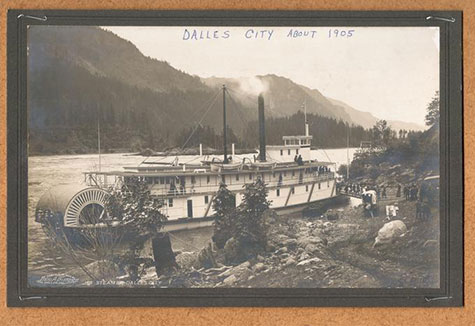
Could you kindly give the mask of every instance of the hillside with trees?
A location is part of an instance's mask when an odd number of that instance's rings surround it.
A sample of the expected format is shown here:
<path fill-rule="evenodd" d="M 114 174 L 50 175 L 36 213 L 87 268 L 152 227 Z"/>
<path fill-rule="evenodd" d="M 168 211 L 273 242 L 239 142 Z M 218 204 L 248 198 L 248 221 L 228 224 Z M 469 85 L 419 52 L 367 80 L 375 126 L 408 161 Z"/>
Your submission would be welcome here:
<path fill-rule="evenodd" d="M 29 138 L 29 154 L 34 155 L 88 153 L 97 151 L 97 136 L 99 126 L 101 131 L 101 144 L 104 152 L 123 152 L 138 151 L 148 148 L 158 151 L 173 147 L 197 146 L 200 142 L 215 148 L 221 146 L 222 120 L 222 107 L 221 82 L 226 81 L 229 88 L 228 114 L 227 119 L 230 131 L 230 142 L 235 142 L 242 148 L 255 146 L 257 139 L 257 95 L 244 91 L 239 81 L 228 79 L 202 79 L 179 70 L 165 62 L 144 56 L 132 43 L 117 36 L 111 32 L 97 27 L 81 26 L 35 26 L 28 28 L 28 80 L 27 95 Z M 259 77 L 269 87 L 265 90 L 267 126 L 269 144 L 280 144 L 282 135 L 303 134 L 303 121 L 302 104 L 305 100 L 315 146 L 323 147 L 337 147 L 346 146 L 347 124 L 359 125 L 351 120 L 358 114 L 353 111 L 351 117 L 345 108 L 334 104 L 317 90 L 298 85 L 289 79 L 273 75 Z M 351 144 L 356 147 L 361 140 L 367 139 L 368 134 L 360 127 L 355 127 L 351 132 Z M 189 136 L 195 129 L 199 129 L 187 143 Z"/>
<path fill-rule="evenodd" d="M 440 166 L 439 134 L 440 130 L 439 121 L 440 114 L 439 109 L 439 92 L 436 92 L 432 100 L 427 107 L 426 124 L 428 128 L 425 132 L 401 131 L 398 133 L 390 128 L 384 120 L 377 122 L 370 131 L 373 148 L 369 150 L 358 153 L 350 166 L 350 179 L 369 179 L 377 183 L 396 182 L 413 182 L 429 175 L 438 175 Z M 340 173 L 344 174 L 346 166 L 340 166 Z M 397 181 L 389 176 L 395 174 Z M 389 169 L 393 173 L 388 173 Z"/>

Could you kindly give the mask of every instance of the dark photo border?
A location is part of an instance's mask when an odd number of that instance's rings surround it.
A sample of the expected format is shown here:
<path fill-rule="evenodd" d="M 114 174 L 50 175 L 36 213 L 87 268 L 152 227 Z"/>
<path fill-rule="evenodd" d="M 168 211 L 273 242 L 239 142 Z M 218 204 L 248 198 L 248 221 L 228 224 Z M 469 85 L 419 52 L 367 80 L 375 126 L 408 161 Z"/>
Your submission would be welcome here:
<path fill-rule="evenodd" d="M 7 25 L 7 241 L 7 304 L 12 307 L 43 306 L 421 306 L 463 306 L 463 96 L 462 63 L 462 12 L 457 11 L 188 11 L 53 10 L 9 10 Z M 27 208 L 28 176 L 26 82 L 27 67 L 26 52 L 27 25 L 178 26 L 410 26 L 438 26 L 440 30 L 440 188 L 440 288 L 432 289 L 384 289 L 360 289 L 326 288 L 316 289 L 294 288 L 138 288 L 32 288 L 27 285 Z"/>

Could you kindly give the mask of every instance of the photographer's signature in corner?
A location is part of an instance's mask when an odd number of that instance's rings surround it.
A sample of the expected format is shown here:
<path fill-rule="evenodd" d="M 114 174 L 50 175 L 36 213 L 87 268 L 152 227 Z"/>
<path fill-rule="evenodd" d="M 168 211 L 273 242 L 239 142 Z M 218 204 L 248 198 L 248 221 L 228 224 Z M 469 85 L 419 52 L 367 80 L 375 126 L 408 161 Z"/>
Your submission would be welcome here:
<path fill-rule="evenodd" d="M 64 274 L 54 274 L 50 275 L 44 275 L 36 282 L 38 283 L 46 285 L 71 285 L 79 282 L 80 281 L 76 277 Z"/>

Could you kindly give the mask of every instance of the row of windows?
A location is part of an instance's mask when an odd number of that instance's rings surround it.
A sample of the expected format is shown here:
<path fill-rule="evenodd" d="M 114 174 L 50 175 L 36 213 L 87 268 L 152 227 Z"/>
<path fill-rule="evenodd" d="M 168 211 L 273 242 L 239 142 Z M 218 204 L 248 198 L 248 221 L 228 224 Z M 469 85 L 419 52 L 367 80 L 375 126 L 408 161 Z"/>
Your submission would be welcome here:
<path fill-rule="evenodd" d="M 288 139 L 290 140 L 285 140 L 285 145 L 303 145 L 310 144 L 310 140 L 306 139 Z"/>
<path fill-rule="evenodd" d="M 168 207 L 173 207 L 173 198 L 169 198 L 168 201 Z M 207 204 L 209 203 L 209 197 L 210 196 L 206 195 L 204 197 L 204 203 Z M 280 195 L 280 188 L 277 188 L 276 191 L 276 196 L 279 197 Z M 291 191 L 292 194 L 295 194 L 295 187 L 292 187 L 290 191 Z M 305 185 L 305 191 L 308 192 L 309 190 L 309 185 Z M 321 183 L 318 183 L 318 189 L 321 189 Z M 327 181 L 327 187 L 329 187 L 330 183 L 331 182 Z"/>
<path fill-rule="evenodd" d="M 289 149 L 287 150 L 288 154 L 288 155 L 292 155 L 292 153 L 291 149 Z M 284 151 L 282 148 L 280 151 L 280 155 L 283 156 Z M 296 149 L 296 155 L 299 155 L 299 151 L 300 150 Z"/>
<path fill-rule="evenodd" d="M 184 185 L 186 184 L 186 180 L 184 176 L 178 177 L 142 177 L 149 184 L 179 184 Z M 300 177 L 302 173 L 308 174 L 318 170 L 318 168 L 307 168 L 299 171 Z M 287 171 L 279 172 L 279 180 L 282 180 L 282 177 L 287 177 Z M 230 175 L 226 177 L 226 175 L 221 175 L 222 182 L 226 182 L 226 179 L 233 178 L 233 176 Z M 241 176 L 245 179 L 245 175 L 235 174 L 234 177 L 235 181 L 239 181 Z M 196 176 L 191 176 L 190 180 L 191 184 L 196 184 Z M 249 172 L 248 180 L 254 180 L 254 174 Z M 206 179 L 207 184 L 211 183 L 211 176 L 207 174 Z M 293 170 L 290 172 L 293 178 L 297 171 Z M 260 177 L 265 179 L 265 174 L 261 172 Z M 277 173 L 273 172 L 271 177 L 275 178 Z M 125 182 L 127 183 L 130 177 L 125 177 Z"/>
<path fill-rule="evenodd" d="M 280 188 L 277 188 L 276 191 L 276 196 L 279 197 L 280 195 Z M 309 190 L 309 185 L 305 185 L 305 191 L 308 192 Z M 295 194 L 295 187 L 292 187 L 291 189 L 291 193 L 294 194 Z M 316 184 L 318 185 L 318 189 L 321 189 L 321 183 Z M 327 189 L 330 185 L 330 183 L 328 180 L 327 183 Z"/>
<path fill-rule="evenodd" d="M 173 207 L 173 198 L 169 198 L 168 201 L 168 207 Z M 207 204 L 209 203 L 209 197 L 210 196 L 206 195 L 204 197 L 204 203 Z"/>

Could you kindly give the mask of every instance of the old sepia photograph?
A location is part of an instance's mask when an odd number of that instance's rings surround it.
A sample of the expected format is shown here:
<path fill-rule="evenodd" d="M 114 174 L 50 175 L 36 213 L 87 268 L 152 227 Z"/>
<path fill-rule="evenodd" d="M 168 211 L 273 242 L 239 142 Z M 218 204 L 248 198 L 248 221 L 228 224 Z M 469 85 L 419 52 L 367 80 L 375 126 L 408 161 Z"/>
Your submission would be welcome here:
<path fill-rule="evenodd" d="M 76 26 L 32 24 L 27 27 L 28 220 L 27 261 L 28 286 L 34 288 L 275 288 L 437 289 L 441 287 L 440 135 L 439 130 L 440 52 L 440 29 L 433 26 L 364 27 L 334 26 Z"/>

